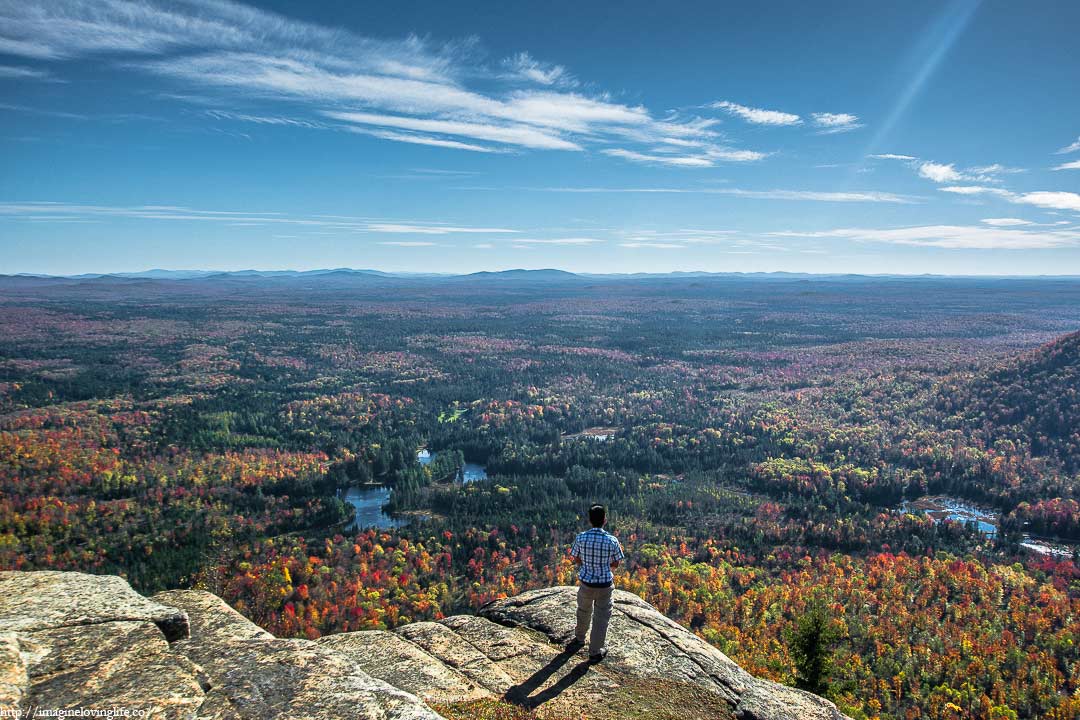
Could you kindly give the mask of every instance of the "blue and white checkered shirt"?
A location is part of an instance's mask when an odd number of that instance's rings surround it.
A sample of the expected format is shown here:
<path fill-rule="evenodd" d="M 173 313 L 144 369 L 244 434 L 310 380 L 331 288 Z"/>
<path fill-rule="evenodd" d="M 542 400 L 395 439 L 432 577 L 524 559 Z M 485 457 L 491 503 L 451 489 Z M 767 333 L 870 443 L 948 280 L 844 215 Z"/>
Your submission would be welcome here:
<path fill-rule="evenodd" d="M 610 566 L 612 562 L 624 560 L 624 554 L 619 540 L 613 535 L 600 528 L 593 528 L 577 535 L 571 549 L 571 557 L 582 559 L 578 575 L 581 581 L 592 584 L 607 584 L 613 582 L 613 574 Z"/>

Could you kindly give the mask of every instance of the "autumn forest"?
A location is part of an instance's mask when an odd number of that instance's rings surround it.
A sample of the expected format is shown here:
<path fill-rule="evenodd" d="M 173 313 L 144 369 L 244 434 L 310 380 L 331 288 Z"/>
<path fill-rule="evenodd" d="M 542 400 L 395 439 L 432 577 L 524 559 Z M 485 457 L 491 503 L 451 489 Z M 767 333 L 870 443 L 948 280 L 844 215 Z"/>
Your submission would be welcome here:
<path fill-rule="evenodd" d="M 312 637 L 441 617 L 532 588 L 574 582 L 566 551 L 591 502 L 605 503 L 629 558 L 615 580 L 761 676 L 796 683 L 790 637 L 806 613 L 824 610 L 832 627 L 826 694 L 853 718 L 994 720 L 1080 716 L 1080 280 L 736 276 L 589 277 L 538 271 L 421 277 L 343 271 L 303 277 L 217 276 L 187 279 L 1 277 L 0 297 L 0 567 L 123 574 L 141 592 L 196 586 L 211 590 L 277 636 Z"/>

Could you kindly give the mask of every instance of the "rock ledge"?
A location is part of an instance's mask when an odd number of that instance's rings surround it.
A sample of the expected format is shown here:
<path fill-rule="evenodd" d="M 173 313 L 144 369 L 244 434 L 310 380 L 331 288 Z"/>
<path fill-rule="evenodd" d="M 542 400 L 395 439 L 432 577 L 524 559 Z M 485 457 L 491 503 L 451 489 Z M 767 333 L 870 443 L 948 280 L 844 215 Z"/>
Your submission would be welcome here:
<path fill-rule="evenodd" d="M 66 572 L 0 572 L 0 708 L 124 708 L 140 711 L 140 718 L 290 720 L 297 718 L 377 720 L 434 720 L 441 717 L 432 707 L 470 707 L 470 703 L 500 700 L 534 710 L 542 718 L 708 717 L 753 720 L 842 720 L 843 716 L 823 698 L 751 676 L 723 654 L 633 595 L 617 590 L 609 638 L 610 655 L 603 663 L 589 664 L 584 650 L 564 649 L 573 632 L 574 587 L 556 587 L 534 591 L 486 605 L 477 616 L 454 616 L 438 622 L 418 622 L 389 631 L 348 632 L 314 641 L 276 638 L 254 625 L 214 595 L 196 590 L 169 591 L 147 598 L 135 593 L 122 578 Z"/>

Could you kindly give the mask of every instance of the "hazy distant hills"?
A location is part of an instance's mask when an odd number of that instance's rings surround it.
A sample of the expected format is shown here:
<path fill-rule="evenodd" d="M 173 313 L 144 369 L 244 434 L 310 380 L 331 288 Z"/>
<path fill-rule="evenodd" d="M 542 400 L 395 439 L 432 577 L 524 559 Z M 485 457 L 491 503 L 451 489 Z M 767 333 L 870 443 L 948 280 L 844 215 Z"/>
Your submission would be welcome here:
<path fill-rule="evenodd" d="M 233 271 L 199 270 L 173 270 L 156 268 L 138 272 L 88 273 L 73 275 L 55 275 L 31 273 L 0 274 L 0 281 L 7 282 L 22 280 L 63 281 L 151 280 L 162 281 L 179 281 L 265 279 L 309 280 L 314 279 L 359 281 L 376 278 L 410 280 L 485 281 L 539 283 L 544 282 L 551 283 L 608 280 L 647 280 L 711 278 L 745 278 L 785 280 L 827 278 L 832 280 L 878 278 L 909 279 L 949 277 L 930 275 L 886 275 L 818 274 L 779 272 L 730 272 L 678 271 L 667 273 L 577 273 L 556 269 L 514 269 L 498 271 L 483 271 L 464 274 L 411 272 L 390 272 L 371 269 L 333 268 L 300 271 L 294 270 L 258 270 L 252 269 Z M 1080 276 L 1052 276 L 1052 279 L 1074 279 Z M 967 276 L 973 279 L 990 279 L 985 277 Z M 1029 276 L 1009 276 L 1015 279 L 1022 279 Z"/>
<path fill-rule="evenodd" d="M 336 268 L 304 271 L 286 270 L 256 270 L 252 269 L 235 271 L 199 270 L 178 270 L 154 269 L 138 272 L 92 273 L 59 276 L 55 275 L 24 273 L 17 274 L 12 277 L 53 278 L 82 280 L 80 279 L 114 278 L 174 280 L 185 280 L 215 277 L 311 277 L 336 274 L 369 275 L 386 277 L 397 276 L 403 277 L 436 276 L 436 274 L 420 273 L 391 273 L 369 269 Z"/>

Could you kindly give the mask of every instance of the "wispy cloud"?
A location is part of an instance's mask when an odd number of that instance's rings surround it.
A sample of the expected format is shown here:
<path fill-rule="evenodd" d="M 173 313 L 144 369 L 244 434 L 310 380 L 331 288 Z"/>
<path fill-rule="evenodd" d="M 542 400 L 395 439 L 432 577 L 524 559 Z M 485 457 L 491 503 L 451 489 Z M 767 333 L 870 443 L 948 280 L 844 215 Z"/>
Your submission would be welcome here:
<path fill-rule="evenodd" d="M 587 193 L 694 194 L 723 195 L 769 200 L 784 200 L 834 202 L 869 202 L 907 204 L 913 204 L 922 201 L 919 197 L 876 191 L 821 191 L 776 189 L 772 190 L 751 190 L 735 188 L 691 188 L 645 187 L 612 188 L 608 187 L 545 187 L 531 189 L 548 192 Z"/>
<path fill-rule="evenodd" d="M 504 126 L 495 124 L 420 118 L 356 112 L 324 111 L 325 116 L 354 124 L 388 127 L 431 133 L 469 137 L 476 139 L 540 149 L 581 150 L 581 146 L 562 138 L 556 133 L 525 125 Z"/>
<path fill-rule="evenodd" d="M 818 134 L 835 134 L 849 132 L 864 127 L 864 124 L 860 123 L 858 116 L 847 113 L 812 113 L 812 118 L 815 126 L 819 128 Z"/>
<path fill-rule="evenodd" d="M 1033 225 L 1031 221 L 1015 218 L 987 218 L 980 221 L 984 223 L 996 227 L 1007 227 Z"/>
<path fill-rule="evenodd" d="M 414 37 L 391 40 L 375 39 L 288 18 L 271 12 L 219 0 L 198 0 L 89 3 L 85 0 L 51 0 L 40 3 L 0 3 L 0 53 L 50 61 L 104 54 L 120 67 L 158 74 L 219 95 L 222 102 L 240 95 L 247 104 L 269 101 L 294 103 L 303 118 L 219 108 L 211 119 L 317 129 L 336 128 L 391 141 L 476 152 L 492 152 L 510 149 L 575 151 L 617 144 L 627 147 L 626 154 L 608 153 L 626 160 L 655 162 L 681 167 L 698 167 L 715 162 L 759 159 L 764 154 L 720 143 L 711 118 L 655 115 L 643 106 L 619 103 L 606 94 L 577 92 L 578 83 L 565 68 L 519 52 L 493 70 L 477 60 L 474 41 L 440 44 Z M 675 147 L 692 148 L 692 152 L 672 153 Z"/>
<path fill-rule="evenodd" d="M 643 153 L 624 149 L 604 149 L 602 153 L 613 157 L 617 157 L 639 163 L 669 165 L 684 167 L 711 167 L 714 163 L 708 159 L 695 156 L 664 155 Z"/>
<path fill-rule="evenodd" d="M 1026 169 L 1010 167 L 1004 166 L 998 163 L 982 166 L 975 166 L 968 169 L 967 172 L 974 174 L 976 178 L 985 181 L 985 178 L 991 177 L 992 178 L 1001 175 L 1019 174 L 1027 172 Z"/>
<path fill-rule="evenodd" d="M 497 153 L 502 151 L 488 146 L 484 146 L 422 134 L 397 132 L 391 131 L 372 129 L 350 127 L 345 129 L 354 133 L 366 135 L 396 142 L 484 153 Z"/>
<path fill-rule="evenodd" d="M 539 245 L 582 246 L 603 243 L 601 239 L 585 237 L 573 237 L 571 238 L 539 239 L 524 239 L 514 238 L 513 242 L 518 244 Z"/>
<path fill-rule="evenodd" d="M 919 202 L 918 198 L 886 192 L 872 191 L 846 191 L 842 192 L 824 191 L 790 190 L 771 190 L 763 191 L 732 189 L 716 189 L 715 193 L 762 199 L 799 200 L 830 202 L 864 202 L 910 204 Z"/>
<path fill-rule="evenodd" d="M 503 60 L 503 67 L 507 70 L 506 77 L 547 86 L 560 86 L 573 87 L 579 84 L 564 66 L 539 61 L 526 52 L 521 52 Z"/>
<path fill-rule="evenodd" d="M 1080 194 L 1062 191 L 1039 191 L 1023 193 L 1012 197 L 1013 202 L 1033 205 L 1049 209 L 1065 210 L 1080 212 Z"/>
<path fill-rule="evenodd" d="M 437 243 L 425 241 L 383 241 L 378 243 L 380 245 L 402 247 L 432 247 L 437 246 Z"/>
<path fill-rule="evenodd" d="M 988 165 L 959 169 L 953 163 L 941 163 L 930 161 L 916 161 L 910 163 L 916 170 L 919 176 L 937 183 L 977 182 L 982 183 L 996 183 L 1001 182 L 1001 175 L 1015 174 L 1026 172 L 1023 168 L 1007 167 L 997 163 Z"/>
<path fill-rule="evenodd" d="M 713 147 L 701 153 L 691 154 L 685 154 L 643 153 L 620 148 L 600 150 L 603 154 L 645 164 L 669 165 L 679 167 L 713 167 L 719 162 L 751 162 L 763 159 L 766 155 L 760 152 Z"/>
<path fill-rule="evenodd" d="M 678 243 L 650 242 L 628 242 L 624 243 L 620 243 L 620 247 L 639 249 L 657 249 L 668 250 L 685 249 L 686 246 Z"/>
<path fill-rule="evenodd" d="M 456 177 L 477 175 L 479 173 L 475 171 L 453 169 L 435 168 L 413 168 L 410 172 L 420 175 L 425 175 L 435 177 L 452 176 Z"/>
<path fill-rule="evenodd" d="M 1053 170 L 1057 171 L 1064 170 L 1080 170 L 1080 160 L 1064 163 L 1053 168 Z"/>
<path fill-rule="evenodd" d="M 6 103 L 0 103 L 0 110 L 22 113 L 41 115 L 66 119 L 83 120 L 89 119 L 89 116 L 75 113 L 40 108 L 16 104 Z"/>
<path fill-rule="evenodd" d="M 1077 140 L 1068 145 L 1057 150 L 1055 154 L 1066 154 L 1074 152 L 1080 150 L 1080 137 L 1078 137 Z"/>
<path fill-rule="evenodd" d="M 23 79 L 50 79 L 52 74 L 47 71 L 30 67 L 20 66 L 0 65 L 0 78 Z"/>
<path fill-rule="evenodd" d="M 826 238 L 850 239 L 855 241 L 953 249 L 970 249 L 1025 250 L 1061 248 L 1080 245 L 1080 232 L 1068 231 L 1037 231 L 975 226 L 932 225 L 886 229 L 850 228 L 811 232 L 784 231 L 768 234 L 779 237 Z"/>
<path fill-rule="evenodd" d="M 372 223 L 371 223 L 366 226 L 366 230 L 372 232 L 387 233 L 427 234 L 436 235 L 465 233 L 496 234 L 507 234 L 520 232 L 516 230 L 503 228 L 469 227 L 464 227 L 429 224 Z"/>
<path fill-rule="evenodd" d="M 780 111 L 755 108 L 725 100 L 712 103 L 710 107 L 724 111 L 733 116 L 738 117 L 753 124 L 780 126 L 789 126 L 802 124 L 802 120 L 799 115 Z"/>
<path fill-rule="evenodd" d="M 938 163 L 928 161 L 921 163 L 918 167 L 918 174 L 922 177 L 938 183 L 955 182 L 971 179 L 968 176 L 956 170 L 955 165 Z"/>
<path fill-rule="evenodd" d="M 921 159 L 915 156 L 891 153 L 868 155 L 870 159 L 899 161 L 916 172 L 918 176 L 938 183 L 998 183 L 1002 180 L 1001 176 L 1026 172 L 1023 168 L 1008 167 L 998 163 L 959 169 L 954 163 L 945 163 Z M 949 192 L 964 192 L 955 188 L 949 188 Z"/>
<path fill-rule="evenodd" d="M 796 114 L 782 111 L 751 107 L 725 100 L 712 103 L 709 107 L 720 110 L 753 124 L 773 126 L 792 126 L 804 124 L 803 118 Z M 857 115 L 845 113 L 815 112 L 810 115 L 813 126 L 818 129 L 817 134 L 822 135 L 844 133 L 864 127 Z"/>
<path fill-rule="evenodd" d="M 297 127 L 312 129 L 325 129 L 329 126 L 324 123 L 309 120 L 278 116 L 256 115 L 214 109 L 204 111 L 206 116 L 214 119 L 246 122 L 265 125 L 271 125 Z"/>
<path fill-rule="evenodd" d="M 463 226 L 450 223 L 417 220 L 407 221 L 346 216 L 326 215 L 297 216 L 274 212 L 231 210 L 208 210 L 169 205 L 114 206 L 51 202 L 0 202 L 0 219 L 21 220 L 33 219 L 41 221 L 58 220 L 99 220 L 107 218 L 152 221 L 221 223 L 232 225 L 284 225 L 315 230 L 356 233 L 434 235 L 471 234 L 517 234 L 518 230 L 504 228 Z"/>
<path fill-rule="evenodd" d="M 701 245 L 728 244 L 733 243 L 732 236 L 738 232 L 734 230 L 686 229 L 666 231 L 637 229 L 628 231 L 622 231 L 618 234 L 623 236 L 626 242 L 645 243 L 674 244 Z"/>
<path fill-rule="evenodd" d="M 1006 197 L 1012 195 L 1008 191 L 998 188 L 982 186 L 972 186 L 950 186 L 939 188 L 940 191 L 954 194 L 965 195 L 982 195 L 986 194 Z"/>
<path fill-rule="evenodd" d="M 969 196 L 988 195 L 999 197 L 1013 203 L 1031 205 L 1047 209 L 1080 212 L 1080 194 L 1066 191 L 1040 191 L 1016 193 L 1000 188 L 981 186 L 951 186 L 940 188 L 940 191 Z"/>

